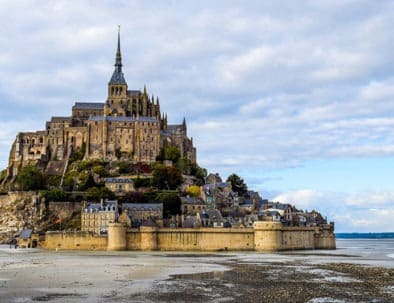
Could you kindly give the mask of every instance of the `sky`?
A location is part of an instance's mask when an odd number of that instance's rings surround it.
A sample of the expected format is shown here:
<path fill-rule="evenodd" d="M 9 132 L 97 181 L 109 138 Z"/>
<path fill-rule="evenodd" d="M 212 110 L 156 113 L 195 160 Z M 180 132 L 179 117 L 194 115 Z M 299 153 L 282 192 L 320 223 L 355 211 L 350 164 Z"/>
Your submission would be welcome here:
<path fill-rule="evenodd" d="M 71 108 L 75 101 L 104 102 L 115 59 L 117 27 L 121 25 L 121 44 L 124 73 L 129 89 L 142 89 L 145 84 L 149 93 L 159 97 L 162 111 L 168 114 L 169 123 L 178 124 L 186 117 L 189 136 L 193 137 L 197 150 L 198 163 L 210 172 L 219 173 L 225 180 L 232 172 L 240 175 L 251 189 L 258 191 L 264 198 L 293 204 L 304 210 L 316 209 L 336 223 L 336 232 L 394 232 L 391 221 L 394 216 L 394 73 L 394 1 L 332 0 L 288 1 L 49 1 L 20 1 L 2 0 L 0 11 L 0 168 L 6 168 L 12 142 L 18 132 L 42 130 L 50 117 L 71 115 Z"/>

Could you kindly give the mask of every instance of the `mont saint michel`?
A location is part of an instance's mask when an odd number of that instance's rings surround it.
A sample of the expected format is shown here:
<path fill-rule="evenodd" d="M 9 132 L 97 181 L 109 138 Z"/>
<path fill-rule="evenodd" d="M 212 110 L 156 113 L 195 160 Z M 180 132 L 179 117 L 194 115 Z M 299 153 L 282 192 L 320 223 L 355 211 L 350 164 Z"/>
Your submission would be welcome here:
<path fill-rule="evenodd" d="M 142 90 L 130 90 L 122 70 L 121 38 L 118 31 L 114 70 L 108 84 L 106 101 L 101 103 L 77 102 L 73 105 L 71 115 L 66 117 L 53 117 L 45 124 L 45 130 L 18 133 L 10 151 L 8 168 L 2 175 L 2 189 L 9 192 L 1 198 L 5 215 L 2 220 L 1 229 L 3 240 L 21 247 L 43 247 L 47 249 L 96 250 L 182 250 L 205 251 L 241 250 L 335 249 L 334 223 L 315 210 L 309 211 L 300 210 L 294 205 L 263 199 L 258 192 L 249 189 L 242 178 L 234 173 L 224 181 L 218 173 L 209 173 L 197 164 L 196 149 L 187 134 L 186 118 L 179 124 L 168 124 L 167 114 L 162 113 L 159 98 L 148 94 L 146 87 Z"/>
<path fill-rule="evenodd" d="M 307 302 L 394 302 L 394 244 L 392 219 L 394 215 L 394 159 L 393 120 L 394 106 L 393 47 L 394 5 L 393 1 L 160 1 L 74 1 L 60 0 L 22 1 L 2 0 L 0 8 L 0 204 L 0 302 L 107 303 L 132 302 L 243 302 Z"/>

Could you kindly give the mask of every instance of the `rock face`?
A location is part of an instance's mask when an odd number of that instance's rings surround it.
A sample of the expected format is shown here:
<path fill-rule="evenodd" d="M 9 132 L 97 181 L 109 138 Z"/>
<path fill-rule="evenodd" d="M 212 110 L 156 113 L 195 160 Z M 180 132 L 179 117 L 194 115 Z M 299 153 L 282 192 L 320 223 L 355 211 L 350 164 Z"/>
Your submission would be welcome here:
<path fill-rule="evenodd" d="M 57 229 L 56 225 L 59 218 L 65 223 L 80 213 L 80 203 L 64 202 L 59 207 L 59 203 L 51 202 L 47 202 L 36 192 L 11 192 L 0 196 L 0 243 L 4 242 L 25 228 L 33 228 L 36 232 L 45 231 L 51 227 Z"/>

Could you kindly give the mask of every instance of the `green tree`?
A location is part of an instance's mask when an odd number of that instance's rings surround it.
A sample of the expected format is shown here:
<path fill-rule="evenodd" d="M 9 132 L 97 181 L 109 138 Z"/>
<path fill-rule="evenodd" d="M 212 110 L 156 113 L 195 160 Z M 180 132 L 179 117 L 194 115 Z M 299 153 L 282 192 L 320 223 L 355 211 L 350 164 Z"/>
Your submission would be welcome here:
<path fill-rule="evenodd" d="M 91 187 L 85 192 L 85 196 L 86 200 L 91 201 L 99 201 L 100 199 L 100 189 L 97 187 Z"/>
<path fill-rule="evenodd" d="M 91 173 L 86 174 L 82 174 L 81 177 L 79 185 L 79 189 L 82 191 L 84 191 L 90 188 L 97 186 L 96 182 L 95 182 L 93 177 Z"/>
<path fill-rule="evenodd" d="M 111 200 L 116 198 L 115 193 L 111 191 L 111 190 L 106 187 L 101 187 L 100 190 L 100 198 L 104 199 L 108 199 Z"/>
<path fill-rule="evenodd" d="M 131 191 L 133 192 L 129 192 L 125 193 L 124 197 L 123 198 L 123 202 L 130 203 L 144 203 L 145 201 L 143 194 L 143 193 L 136 191 Z"/>
<path fill-rule="evenodd" d="M 86 148 L 86 144 L 87 143 L 83 142 L 81 148 L 77 149 L 70 157 L 69 159 L 69 163 L 71 163 L 75 161 L 79 161 L 83 160 L 84 156 L 85 156 Z"/>
<path fill-rule="evenodd" d="M 112 191 L 105 187 L 100 187 L 102 188 L 96 187 L 90 187 L 85 193 L 85 199 L 89 201 L 99 201 L 102 199 L 110 199 L 110 200 L 115 198 L 115 194 Z"/>
<path fill-rule="evenodd" d="M 133 173 L 134 169 L 134 167 L 132 163 L 131 162 L 121 161 L 117 163 L 118 170 L 120 174 L 128 174 Z"/>
<path fill-rule="evenodd" d="M 157 164 L 153 169 L 152 176 L 152 184 L 153 186 L 163 190 L 173 190 L 177 188 L 183 181 L 182 175 L 180 170 L 174 167 L 167 167 L 161 164 Z"/>
<path fill-rule="evenodd" d="M 110 175 L 110 173 L 106 170 L 104 166 L 100 165 L 95 165 L 92 169 L 93 173 L 97 174 L 100 177 L 109 177 Z"/>
<path fill-rule="evenodd" d="M 195 183 L 200 186 L 204 184 L 206 176 L 207 176 L 207 170 L 204 168 L 202 168 L 195 163 L 194 163 L 192 164 L 191 165 L 191 175 L 195 176 L 196 177 L 198 181 Z"/>
<path fill-rule="evenodd" d="M 68 200 L 70 196 L 67 193 L 60 189 L 53 189 L 51 190 L 42 192 L 42 194 L 46 201 L 66 201 Z"/>
<path fill-rule="evenodd" d="M 173 163 L 177 163 L 181 156 L 180 152 L 178 148 L 174 146 L 170 146 L 166 145 L 160 150 L 160 153 L 158 157 L 157 158 L 158 161 L 169 160 L 173 161 Z"/>
<path fill-rule="evenodd" d="M 27 165 L 29 166 L 22 167 L 19 172 L 16 179 L 16 182 L 20 190 L 34 190 L 45 189 L 46 185 L 45 175 L 35 166 L 31 165 Z"/>
<path fill-rule="evenodd" d="M 151 179 L 149 178 L 140 178 L 138 177 L 133 179 L 134 183 L 134 187 L 138 189 L 138 188 L 145 187 L 149 187 L 151 184 Z"/>
<path fill-rule="evenodd" d="M 161 193 L 156 196 L 156 201 L 164 203 L 163 204 L 163 218 L 168 218 L 172 216 L 173 215 L 180 215 L 181 213 L 181 201 L 179 197 L 176 193 L 166 192 L 162 193 Z"/>
<path fill-rule="evenodd" d="M 116 148 L 115 153 L 116 158 L 119 160 L 122 156 L 122 152 L 120 148 Z"/>
<path fill-rule="evenodd" d="M 237 192 L 239 196 L 243 196 L 248 191 L 247 186 L 242 178 L 237 175 L 238 174 L 233 173 L 227 178 L 227 182 L 231 182 L 232 187 L 233 191 Z"/>
<path fill-rule="evenodd" d="M 179 159 L 176 164 L 176 166 L 182 173 L 186 175 L 190 175 L 192 170 L 191 163 L 189 159 L 185 158 L 179 158 Z"/>

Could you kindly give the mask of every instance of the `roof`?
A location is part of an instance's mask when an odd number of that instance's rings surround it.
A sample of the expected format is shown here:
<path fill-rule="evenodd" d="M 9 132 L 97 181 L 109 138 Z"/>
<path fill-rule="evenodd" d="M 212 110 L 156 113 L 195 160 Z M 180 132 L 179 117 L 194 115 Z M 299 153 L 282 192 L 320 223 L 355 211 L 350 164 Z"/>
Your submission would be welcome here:
<path fill-rule="evenodd" d="M 24 239 L 28 239 L 30 238 L 33 231 L 33 229 L 24 229 L 20 234 L 19 238 Z"/>
<path fill-rule="evenodd" d="M 142 210 L 141 209 L 145 210 L 149 210 L 149 208 L 153 209 L 157 209 L 158 208 L 161 210 L 163 210 L 163 203 L 123 203 L 122 206 L 122 210 L 126 209 L 126 208 L 130 209 L 135 208 L 138 210 Z"/>
<path fill-rule="evenodd" d="M 180 124 L 178 126 L 178 124 L 176 125 L 168 125 L 167 128 L 167 133 L 174 134 L 178 132 L 179 130 L 179 133 L 182 129 L 182 126 L 184 125 Z"/>
<path fill-rule="evenodd" d="M 72 117 L 65 117 L 53 116 L 55 117 L 51 117 L 51 122 L 56 122 L 71 121 L 72 119 Z"/>
<path fill-rule="evenodd" d="M 195 197 L 181 197 L 181 200 L 182 204 L 205 204 L 204 202 L 201 198 Z"/>
<path fill-rule="evenodd" d="M 266 211 L 261 211 L 260 214 L 266 216 L 280 216 L 280 213 L 278 211 L 272 210 L 264 210 Z"/>
<path fill-rule="evenodd" d="M 148 117 L 144 116 L 140 117 L 122 116 L 94 116 L 89 119 L 92 121 L 102 121 L 106 120 L 106 121 L 125 122 L 133 122 L 137 121 L 144 122 L 158 122 L 158 120 L 154 117 Z"/>
<path fill-rule="evenodd" d="M 253 205 L 253 202 L 251 200 L 245 199 L 241 205 L 240 203 L 240 207 L 245 206 L 249 206 Z"/>
<path fill-rule="evenodd" d="M 270 208 L 275 209 L 284 210 L 289 207 L 291 207 L 291 205 L 290 204 L 274 203 L 273 203 Z"/>
<path fill-rule="evenodd" d="M 194 216 L 190 216 L 192 217 L 187 217 L 183 222 L 183 227 L 186 228 L 194 228 L 197 223 L 196 217 Z"/>
<path fill-rule="evenodd" d="M 133 182 L 133 180 L 129 178 L 106 178 L 105 181 L 107 183 L 127 183 L 132 184 Z"/>
<path fill-rule="evenodd" d="M 126 80 L 125 80 L 123 72 L 121 70 L 115 69 L 111 78 L 109 84 L 118 84 L 127 85 Z"/>
<path fill-rule="evenodd" d="M 127 94 L 128 96 L 132 96 L 139 95 L 141 92 L 138 90 L 127 90 Z"/>
<path fill-rule="evenodd" d="M 210 219 L 213 219 L 217 221 L 223 221 L 223 218 L 219 210 L 214 209 L 211 209 L 207 210 L 200 212 L 200 218 L 206 218 L 206 216 L 209 216 Z"/>
<path fill-rule="evenodd" d="M 104 107 L 105 103 L 87 102 L 76 102 L 72 109 L 96 109 L 100 110 L 104 109 Z"/>
<path fill-rule="evenodd" d="M 117 203 L 117 201 L 115 200 L 108 200 L 103 203 L 103 208 L 100 203 L 89 203 L 86 205 L 86 209 L 89 211 L 95 212 L 95 211 L 99 212 L 98 211 L 106 210 L 104 209 L 108 207 L 113 207 L 113 209 L 111 210 L 117 211 L 116 207 Z"/>

